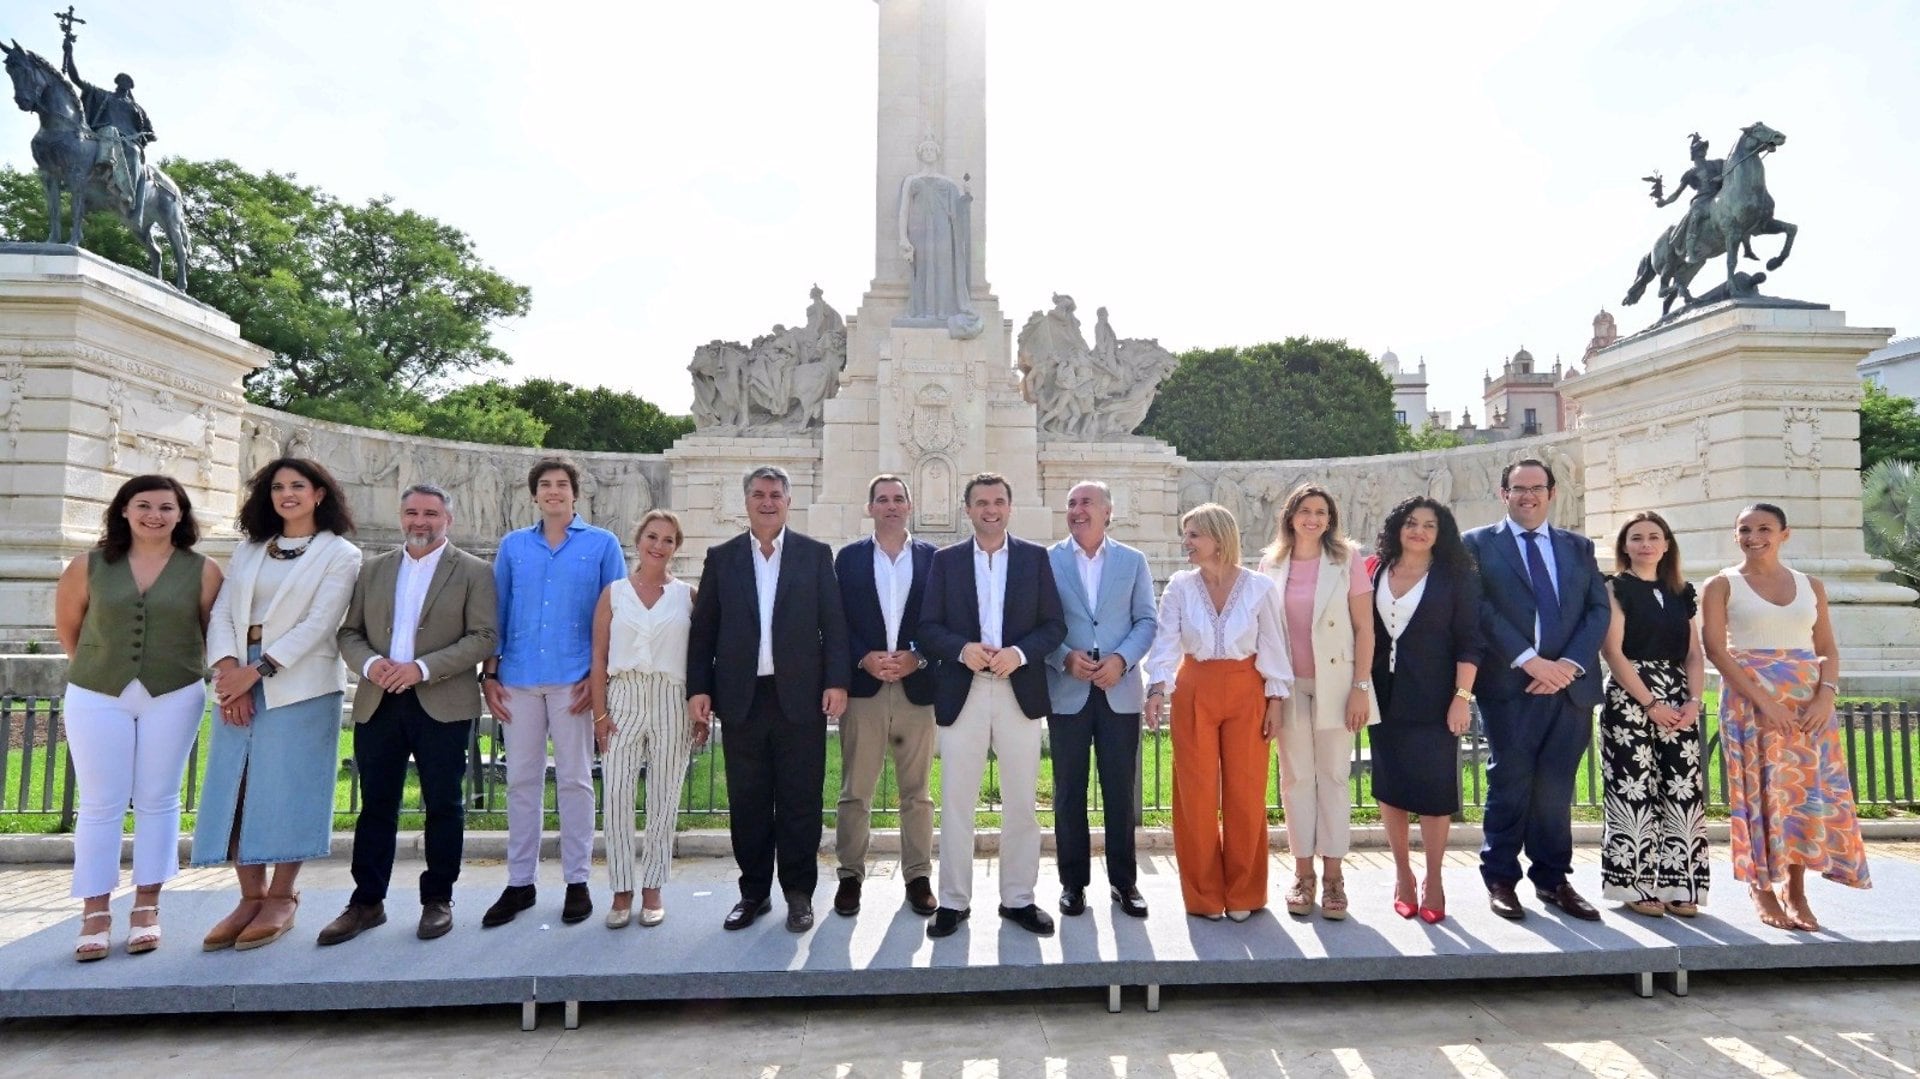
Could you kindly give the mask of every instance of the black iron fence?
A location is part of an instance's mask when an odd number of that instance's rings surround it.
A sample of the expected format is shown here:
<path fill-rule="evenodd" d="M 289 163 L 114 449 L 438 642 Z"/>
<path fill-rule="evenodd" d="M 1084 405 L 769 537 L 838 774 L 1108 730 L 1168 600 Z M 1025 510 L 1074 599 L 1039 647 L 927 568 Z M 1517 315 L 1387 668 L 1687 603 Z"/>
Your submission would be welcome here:
<path fill-rule="evenodd" d="M 0 830 L 70 830 L 74 821 L 76 789 L 66 741 L 61 699 L 0 695 L 0 746 L 5 746 L 5 771 L 0 784 Z M 1914 743 L 1920 731 L 1920 704 L 1909 702 L 1843 702 L 1836 711 L 1858 805 L 1920 808 Z M 488 718 L 473 727 L 466 784 L 469 808 L 475 812 L 505 814 L 506 778 L 503 731 Z M 680 799 L 679 824 L 719 823 L 727 815 L 723 727 L 717 727 L 714 743 L 692 759 Z M 1141 814 L 1166 813 L 1171 804 L 1171 746 L 1165 731 L 1143 736 L 1137 810 Z M 1487 748 L 1476 711 L 1471 729 L 1456 744 L 1464 802 L 1470 807 L 1484 806 Z M 1710 808 L 1725 808 L 1729 797 L 1716 717 L 1703 718 Z M 1576 807 L 1597 808 L 1603 799 L 1596 727 L 1576 785 Z M 1356 736 L 1352 768 L 1354 807 L 1372 808 L 1370 748 L 1364 733 Z M 344 724 L 337 813 L 350 814 L 359 811 L 358 784 Z M 183 807 L 190 813 L 197 807 L 202 751 L 197 743 L 183 782 Z M 888 765 L 876 795 L 874 811 L 884 814 L 897 810 L 897 788 Z M 991 761 L 979 803 L 982 813 L 999 811 L 997 773 Z M 830 746 L 825 808 L 832 813 L 837 794 L 838 752 Z M 1051 797 L 1050 761 L 1042 760 L 1042 797 Z M 1279 790 L 1278 759 L 1270 766 L 1269 791 Z M 410 794 L 404 815 L 418 819 L 418 801 Z M 550 768 L 544 803 L 553 811 L 554 795 Z M 1089 797 L 1100 808 L 1097 783 Z"/>

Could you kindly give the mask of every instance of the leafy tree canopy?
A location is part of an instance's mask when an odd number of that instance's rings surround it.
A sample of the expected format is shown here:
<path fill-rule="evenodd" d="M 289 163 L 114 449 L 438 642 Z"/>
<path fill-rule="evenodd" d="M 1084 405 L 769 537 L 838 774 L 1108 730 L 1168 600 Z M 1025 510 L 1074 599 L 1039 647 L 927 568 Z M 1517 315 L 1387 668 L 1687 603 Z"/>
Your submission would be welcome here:
<path fill-rule="evenodd" d="M 1200 460 L 1255 460 L 1352 456 L 1394 452 L 1400 448 L 1400 426 L 1393 417 L 1391 383 L 1366 353 L 1339 340 L 1292 337 L 1282 342 L 1186 352 L 1162 387 L 1139 432 L 1165 440 L 1189 458 Z"/>
<path fill-rule="evenodd" d="M 1920 414 L 1913 399 L 1888 394 L 1883 388 L 1869 380 L 1864 383 L 1864 392 L 1860 407 L 1861 468 L 1864 472 L 1883 460 L 1895 459 L 1920 463 Z"/>

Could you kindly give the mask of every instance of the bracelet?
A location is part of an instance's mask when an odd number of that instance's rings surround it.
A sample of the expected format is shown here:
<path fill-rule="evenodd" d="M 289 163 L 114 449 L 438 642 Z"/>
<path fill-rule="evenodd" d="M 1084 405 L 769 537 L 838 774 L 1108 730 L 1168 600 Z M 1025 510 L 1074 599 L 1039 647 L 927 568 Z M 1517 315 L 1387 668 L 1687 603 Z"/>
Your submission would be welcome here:
<path fill-rule="evenodd" d="M 1839 696 L 1840 688 L 1836 682 L 1825 681 L 1819 682 L 1819 688 L 1823 688 L 1831 690 L 1835 696 Z"/>
<path fill-rule="evenodd" d="M 1454 692 L 1454 696 L 1459 699 L 1467 701 L 1471 703 L 1475 700 L 1474 694 L 1469 688 L 1457 688 Z"/>

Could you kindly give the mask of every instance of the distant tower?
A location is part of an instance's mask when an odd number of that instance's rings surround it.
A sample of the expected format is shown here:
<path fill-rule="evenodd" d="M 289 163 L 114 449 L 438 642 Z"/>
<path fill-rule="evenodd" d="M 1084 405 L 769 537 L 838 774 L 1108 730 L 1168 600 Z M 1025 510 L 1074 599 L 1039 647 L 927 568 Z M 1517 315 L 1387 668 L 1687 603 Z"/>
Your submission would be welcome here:
<path fill-rule="evenodd" d="M 1404 370 L 1396 354 L 1389 348 L 1380 355 L 1377 361 L 1392 385 L 1393 395 L 1393 409 L 1398 423 L 1418 429 L 1428 414 L 1427 395 L 1428 384 L 1424 358 L 1415 371 Z"/>
<path fill-rule="evenodd" d="M 1619 337 L 1615 318 L 1603 307 L 1593 320 L 1593 335 L 1582 357 L 1582 364 L 1586 365 L 1595 353 L 1615 343 Z"/>

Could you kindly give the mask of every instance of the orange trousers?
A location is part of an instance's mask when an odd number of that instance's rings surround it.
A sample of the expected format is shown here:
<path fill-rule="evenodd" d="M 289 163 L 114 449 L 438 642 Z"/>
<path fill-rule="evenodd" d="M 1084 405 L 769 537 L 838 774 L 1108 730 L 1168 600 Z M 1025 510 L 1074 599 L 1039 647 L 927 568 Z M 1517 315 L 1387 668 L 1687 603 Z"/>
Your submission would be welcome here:
<path fill-rule="evenodd" d="M 1266 795 L 1270 749 L 1261 732 L 1265 704 L 1263 680 L 1252 659 L 1200 661 L 1188 655 L 1179 667 L 1171 703 L 1171 732 L 1173 751 L 1173 840 L 1187 912 L 1214 917 L 1226 910 L 1258 910 L 1267 906 L 1269 853 Z"/>

